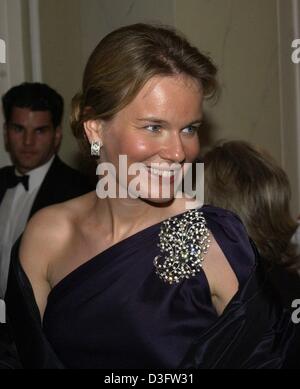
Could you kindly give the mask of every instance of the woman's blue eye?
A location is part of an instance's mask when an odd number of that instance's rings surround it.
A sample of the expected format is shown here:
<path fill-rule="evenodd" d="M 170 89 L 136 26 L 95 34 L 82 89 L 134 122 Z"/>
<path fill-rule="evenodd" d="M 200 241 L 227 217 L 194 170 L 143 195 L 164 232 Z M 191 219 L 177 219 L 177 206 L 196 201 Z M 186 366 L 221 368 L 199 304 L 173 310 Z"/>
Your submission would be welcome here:
<path fill-rule="evenodd" d="M 146 129 L 152 132 L 158 132 L 160 130 L 161 126 L 157 125 L 148 125 L 144 127 Z"/>
<path fill-rule="evenodd" d="M 181 131 L 188 134 L 193 134 L 198 131 L 199 127 L 200 126 L 189 126 L 185 128 Z"/>

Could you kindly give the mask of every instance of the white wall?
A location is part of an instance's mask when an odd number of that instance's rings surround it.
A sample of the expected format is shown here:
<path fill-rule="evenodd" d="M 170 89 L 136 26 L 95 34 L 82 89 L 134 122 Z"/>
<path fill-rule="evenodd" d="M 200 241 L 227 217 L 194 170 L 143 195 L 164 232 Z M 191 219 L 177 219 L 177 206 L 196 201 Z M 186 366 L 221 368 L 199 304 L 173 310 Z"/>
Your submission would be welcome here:
<path fill-rule="evenodd" d="M 0 0 L 0 38 L 5 40 L 6 44 L 6 56 L 7 64 L 0 64 L 0 94 L 1 96 L 12 86 L 25 80 L 25 69 L 23 45 L 22 14 L 22 7 L 21 0 Z M 0 142 L 0 167 L 10 162 L 7 154 L 4 150 L 2 131 L 3 118 L 1 111 L 0 116 L 0 127 L 1 131 Z"/>
<path fill-rule="evenodd" d="M 278 161 L 281 161 L 279 91 L 278 61 L 277 20 L 276 0 L 212 0 L 208 1 L 190 0 L 177 0 L 176 26 L 186 34 L 198 47 L 211 55 L 219 70 L 219 78 L 222 88 L 222 92 L 217 105 L 207 109 L 214 123 L 214 136 L 217 140 L 221 138 L 232 139 L 242 139 L 256 143 L 268 149 Z"/>
<path fill-rule="evenodd" d="M 91 52 L 99 41 L 108 33 L 119 26 L 137 22 L 158 21 L 167 24 L 174 24 L 174 0 L 50 0 L 39 0 L 42 65 L 43 81 L 54 87 L 63 95 L 66 104 L 64 124 L 64 137 L 60 153 L 64 160 L 70 164 L 79 168 L 82 161 L 79 157 L 77 144 L 71 132 L 69 124 L 70 102 L 74 94 L 80 89 L 84 67 Z M 64 15 L 60 19 L 59 15 Z"/>
<path fill-rule="evenodd" d="M 30 81 L 37 73 L 33 70 L 38 54 L 36 49 L 31 57 L 28 33 L 32 24 L 26 11 L 26 3 L 38 3 L 41 46 L 40 70 L 43 82 L 47 82 L 61 93 L 65 99 L 66 107 L 64 126 L 64 138 L 60 155 L 70 164 L 77 166 L 77 145 L 71 133 L 68 121 L 70 99 L 80 87 L 84 65 L 93 48 L 104 35 L 122 25 L 138 22 L 157 21 L 174 26 L 183 31 L 190 40 L 201 49 L 210 53 L 220 69 L 220 76 L 223 92 L 218 105 L 207 109 L 214 127 L 214 138 L 235 138 L 248 140 L 267 148 L 288 172 L 292 185 L 294 198 L 293 207 L 295 213 L 300 212 L 300 160 L 299 156 L 300 140 L 299 117 L 300 85 L 300 65 L 292 65 L 290 60 L 291 48 L 291 41 L 300 36 L 300 0 L 119 0 L 0 0 L 0 38 L 7 39 L 8 65 L 0 65 L 0 87 L 2 92 L 26 78 Z M 7 163 L 7 157 L 0 136 L 0 166 Z"/>
<path fill-rule="evenodd" d="M 222 92 L 219 102 L 216 106 L 207 106 L 207 111 L 213 123 L 213 138 L 218 139 L 242 139 L 259 145 L 269 151 L 285 169 L 290 179 L 292 190 L 292 210 L 295 216 L 300 214 L 300 65 L 294 65 L 291 60 L 291 41 L 300 37 L 300 0 L 176 0 L 176 27 L 181 30 L 193 41 L 196 46 L 210 54 L 218 66 Z"/>
<path fill-rule="evenodd" d="M 0 0 L 0 38 L 5 40 L 6 43 L 7 39 L 6 16 L 7 11 L 6 10 L 6 1 L 4 0 Z M 0 63 L 0 94 L 2 95 L 7 88 L 8 82 L 8 73 L 7 75 L 8 69 L 6 64 L 4 64 Z M 0 166 L 4 165 L 9 162 L 6 154 L 4 151 L 3 139 L 2 135 L 2 131 L 1 129 L 0 142 Z M 0 129 L 2 126 L 3 120 L 2 111 L 1 109 L 0 116 Z M 7 48 L 7 43 L 6 46 Z"/>
<path fill-rule="evenodd" d="M 277 0 L 278 12 L 278 33 L 279 51 L 280 101 L 281 133 L 282 164 L 289 176 L 292 188 L 292 208 L 295 215 L 300 215 L 300 64 L 294 64 L 291 59 L 292 49 L 291 44 L 293 40 L 300 37 L 300 0 Z"/>
<path fill-rule="evenodd" d="M 159 22 L 168 25 L 174 25 L 175 19 L 175 4 L 173 0 L 97 0 L 80 0 L 82 31 L 82 46 L 84 62 L 86 61 L 91 52 L 99 41 L 107 34 L 117 28 L 124 25 L 140 22 Z"/>

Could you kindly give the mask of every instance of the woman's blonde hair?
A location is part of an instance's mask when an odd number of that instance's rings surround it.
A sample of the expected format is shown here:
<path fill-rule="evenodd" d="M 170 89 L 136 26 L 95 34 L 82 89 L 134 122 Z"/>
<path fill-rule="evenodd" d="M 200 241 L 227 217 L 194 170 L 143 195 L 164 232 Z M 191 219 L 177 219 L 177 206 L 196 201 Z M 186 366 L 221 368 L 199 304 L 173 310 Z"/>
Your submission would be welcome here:
<path fill-rule="evenodd" d="M 84 74 L 81 92 L 74 96 L 72 103 L 71 125 L 75 136 L 79 139 L 86 141 L 83 126 L 84 122 L 91 119 L 100 119 L 109 120 L 118 112 L 132 101 L 148 80 L 157 75 L 164 75 L 168 76 L 182 73 L 197 80 L 201 86 L 205 97 L 213 97 L 217 89 L 216 73 L 217 69 L 208 57 L 203 54 L 196 48 L 190 45 L 187 40 L 173 29 L 160 26 L 145 24 L 135 24 L 117 29 L 108 35 L 98 44 L 88 61 Z"/>
<path fill-rule="evenodd" d="M 290 204 L 291 192 L 287 175 L 269 155 L 255 148 L 248 143 L 240 141 L 232 141 L 219 144 L 204 156 L 205 176 L 205 202 L 234 212 L 241 218 L 250 236 L 255 243 L 260 254 L 270 264 L 274 263 L 283 264 L 290 268 L 299 268 L 299 259 L 291 239 L 297 228 L 297 224 L 290 214 Z"/>

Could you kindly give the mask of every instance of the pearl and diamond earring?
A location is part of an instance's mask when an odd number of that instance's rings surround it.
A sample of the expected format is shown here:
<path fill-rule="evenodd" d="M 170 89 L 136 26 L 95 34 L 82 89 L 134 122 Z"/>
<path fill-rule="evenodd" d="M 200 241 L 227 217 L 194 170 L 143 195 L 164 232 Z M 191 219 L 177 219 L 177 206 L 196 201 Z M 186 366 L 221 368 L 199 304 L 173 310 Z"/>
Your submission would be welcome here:
<path fill-rule="evenodd" d="M 103 145 L 103 144 L 100 139 L 99 141 L 92 141 L 91 146 L 91 156 L 95 156 L 100 157 L 100 154 L 101 148 Z"/>

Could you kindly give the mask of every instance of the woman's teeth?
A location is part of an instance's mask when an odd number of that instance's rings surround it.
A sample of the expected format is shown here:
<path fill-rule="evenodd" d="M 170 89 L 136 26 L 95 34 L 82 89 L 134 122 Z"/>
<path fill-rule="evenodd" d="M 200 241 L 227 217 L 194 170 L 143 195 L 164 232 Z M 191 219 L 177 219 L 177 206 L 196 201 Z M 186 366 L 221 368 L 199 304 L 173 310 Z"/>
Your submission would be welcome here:
<path fill-rule="evenodd" d="M 166 178 L 170 178 L 170 177 L 174 176 L 174 170 L 162 170 L 149 167 L 150 168 L 148 168 L 151 174 L 164 177 Z"/>

